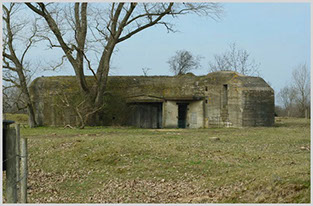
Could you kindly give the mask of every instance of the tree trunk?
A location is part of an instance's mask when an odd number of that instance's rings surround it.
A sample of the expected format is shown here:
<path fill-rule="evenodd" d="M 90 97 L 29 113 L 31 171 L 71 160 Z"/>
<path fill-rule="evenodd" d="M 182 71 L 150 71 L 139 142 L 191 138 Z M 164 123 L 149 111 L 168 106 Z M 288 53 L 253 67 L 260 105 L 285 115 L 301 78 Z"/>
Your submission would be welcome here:
<path fill-rule="evenodd" d="M 27 104 L 28 117 L 29 127 L 32 128 L 36 127 L 37 125 L 37 123 L 35 119 L 35 114 L 34 109 L 32 104 Z"/>
<path fill-rule="evenodd" d="M 111 56 L 114 50 L 116 43 L 116 41 L 112 39 L 111 38 L 111 42 L 107 44 L 106 48 L 101 57 L 99 65 L 97 71 L 97 75 L 98 83 L 95 101 L 95 105 L 96 107 L 100 107 L 103 105 L 104 101 L 104 94 L 106 90 L 107 82 L 110 66 L 110 62 Z"/>
<path fill-rule="evenodd" d="M 24 94 L 26 97 L 26 101 L 28 113 L 29 124 L 30 128 L 33 128 L 37 126 L 36 119 L 35 121 L 35 116 L 34 107 L 33 107 L 29 92 L 26 81 L 26 79 L 25 75 L 23 71 L 23 67 L 22 64 L 19 63 L 17 67 L 18 68 L 18 72 L 17 72 L 19 77 L 21 89 Z"/>

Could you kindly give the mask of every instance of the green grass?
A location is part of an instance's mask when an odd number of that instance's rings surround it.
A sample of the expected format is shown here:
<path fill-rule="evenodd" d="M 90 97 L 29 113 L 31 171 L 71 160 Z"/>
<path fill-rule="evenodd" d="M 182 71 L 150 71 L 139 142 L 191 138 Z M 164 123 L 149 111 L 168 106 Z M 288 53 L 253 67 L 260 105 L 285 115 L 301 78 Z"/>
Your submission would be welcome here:
<path fill-rule="evenodd" d="M 310 121 L 303 119 L 281 119 L 274 127 L 242 128 L 188 129 L 165 129 L 161 130 L 105 127 L 88 127 L 84 130 L 43 127 L 33 129 L 27 128 L 22 128 L 21 135 L 28 138 L 29 156 L 29 203 L 46 203 L 50 202 L 71 203 L 81 202 L 86 203 L 149 203 L 213 203 L 310 203 L 310 153 L 309 149 L 310 145 Z M 214 141 L 210 137 L 220 137 L 219 141 Z"/>
<path fill-rule="evenodd" d="M 15 122 L 15 123 L 24 124 L 22 125 L 27 125 L 28 123 L 28 115 L 26 114 L 16 114 L 6 113 L 3 117 L 3 119 L 10 120 L 16 121 Z"/>

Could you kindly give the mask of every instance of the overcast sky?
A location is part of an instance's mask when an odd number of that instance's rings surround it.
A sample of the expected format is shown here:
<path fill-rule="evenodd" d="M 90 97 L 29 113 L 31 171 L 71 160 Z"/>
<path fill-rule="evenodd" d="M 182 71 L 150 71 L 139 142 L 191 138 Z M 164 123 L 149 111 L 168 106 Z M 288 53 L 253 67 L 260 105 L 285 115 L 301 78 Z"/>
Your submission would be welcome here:
<path fill-rule="evenodd" d="M 310 3 L 224 3 L 225 14 L 220 21 L 215 21 L 207 17 L 200 17 L 195 15 L 183 16 L 172 21 L 179 32 L 173 33 L 167 33 L 165 27 L 159 26 L 148 29 L 119 44 L 116 51 L 113 56 L 111 75 L 143 75 L 142 68 L 151 68 L 147 75 L 171 75 L 167 61 L 170 57 L 174 55 L 175 51 L 184 49 L 190 51 L 194 54 L 204 57 L 201 63 L 203 68 L 192 72 L 198 75 L 204 75 L 208 73 L 208 62 L 213 59 L 213 55 L 221 53 L 227 49 L 229 44 L 235 42 L 239 48 L 247 50 L 255 61 L 260 63 L 260 74 L 266 81 L 270 83 L 276 93 L 291 80 L 291 71 L 297 64 L 304 63 L 310 64 Z M 41 72 L 36 74 L 36 76 L 67 75 L 74 75 L 73 69 L 68 66 L 57 73 L 47 72 Z M 47 59 L 54 52 L 41 52 L 38 47 L 38 52 Z"/>

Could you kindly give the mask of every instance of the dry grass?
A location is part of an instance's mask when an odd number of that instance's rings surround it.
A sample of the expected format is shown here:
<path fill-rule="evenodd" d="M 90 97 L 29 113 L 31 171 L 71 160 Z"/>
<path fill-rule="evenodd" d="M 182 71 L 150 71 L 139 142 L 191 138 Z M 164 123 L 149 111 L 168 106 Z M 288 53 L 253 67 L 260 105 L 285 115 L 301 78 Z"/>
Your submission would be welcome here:
<path fill-rule="evenodd" d="M 241 129 L 229 128 L 204 129 L 156 130 L 125 128 L 107 128 L 101 127 L 87 128 L 83 130 L 73 129 L 51 128 L 22 129 L 22 135 L 29 138 L 29 202 L 34 203 L 150 203 L 239 203 L 310 203 L 310 121 L 303 119 L 282 119 L 273 127 L 245 128 Z M 217 137 L 221 140 L 214 140 L 210 137 Z"/>

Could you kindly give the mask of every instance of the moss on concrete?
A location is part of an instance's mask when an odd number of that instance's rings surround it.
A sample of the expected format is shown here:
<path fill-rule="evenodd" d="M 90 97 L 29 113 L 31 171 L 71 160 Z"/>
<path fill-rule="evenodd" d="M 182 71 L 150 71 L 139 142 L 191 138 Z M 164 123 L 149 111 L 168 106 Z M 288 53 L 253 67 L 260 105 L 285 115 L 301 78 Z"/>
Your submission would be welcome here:
<path fill-rule="evenodd" d="M 236 125 L 242 124 L 240 112 L 240 107 L 244 105 L 241 101 L 245 101 L 243 93 L 252 92 L 254 101 L 259 98 L 263 98 L 267 99 L 266 107 L 275 107 L 271 105 L 274 97 L 264 95 L 266 92 L 258 92 L 263 90 L 273 94 L 273 89 L 261 78 L 244 76 L 235 72 L 226 71 L 212 73 L 202 76 L 196 76 L 191 73 L 177 76 L 109 76 L 105 98 L 106 106 L 98 118 L 94 120 L 98 124 L 104 125 L 119 124 L 125 124 L 127 117 L 127 102 L 131 101 L 134 102 L 138 101 L 143 102 L 160 101 L 180 99 L 186 99 L 193 100 L 206 99 L 208 103 L 208 109 L 206 119 L 212 124 L 217 121 L 230 121 L 229 117 L 233 118 L 232 122 Z M 75 112 L 68 107 L 62 106 L 62 95 L 66 94 L 70 103 L 74 105 L 82 101 L 79 86 L 75 77 L 71 76 L 55 76 L 51 77 L 39 77 L 32 82 L 30 89 L 32 98 L 38 111 L 36 115 L 42 125 L 60 125 L 79 121 L 75 117 Z M 230 105 L 222 111 L 221 106 L 221 95 L 225 84 L 229 85 L 230 99 Z M 86 78 L 88 86 L 92 86 L 96 82 L 94 77 L 90 76 Z M 265 120 L 271 112 L 269 108 L 269 113 L 264 115 Z M 246 94 L 246 101 L 250 100 Z M 233 110 L 236 113 L 232 113 L 229 109 Z M 271 120 L 266 120 L 266 122 L 271 122 Z M 256 117 L 253 114 L 251 118 Z M 275 117 L 268 117 L 273 119 Z"/>

